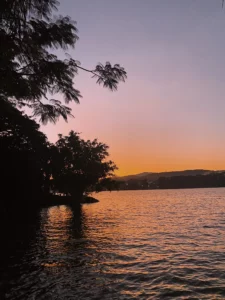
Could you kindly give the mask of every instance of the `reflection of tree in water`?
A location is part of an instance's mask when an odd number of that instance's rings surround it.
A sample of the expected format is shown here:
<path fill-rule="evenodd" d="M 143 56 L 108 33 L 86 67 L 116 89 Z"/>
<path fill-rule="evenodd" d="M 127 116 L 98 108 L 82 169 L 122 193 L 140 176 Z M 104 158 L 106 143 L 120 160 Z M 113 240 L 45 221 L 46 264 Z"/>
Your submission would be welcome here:
<path fill-rule="evenodd" d="M 66 206 L 58 206 L 49 208 L 43 212 L 42 216 L 41 233 L 42 238 L 45 240 L 45 249 L 49 256 L 53 258 L 58 258 L 63 255 L 67 254 L 71 249 L 71 244 L 79 244 L 84 237 L 84 222 L 85 218 L 83 212 L 81 208 L 75 210 L 70 207 Z"/>
<path fill-rule="evenodd" d="M 93 295 L 96 295 L 96 299 L 103 299 L 103 294 L 107 291 L 111 293 L 109 289 L 111 284 L 110 274 L 106 276 L 104 263 L 106 259 L 107 251 L 105 243 L 99 235 L 98 224 L 87 220 L 88 210 L 81 207 L 80 210 L 65 206 L 45 208 L 41 210 L 39 217 L 31 218 L 30 229 L 30 235 L 20 234 L 21 244 L 10 253 L 14 255 L 14 261 L 13 263 L 8 259 L 3 270 L 0 299 L 55 299 L 92 299 Z M 102 246 L 106 251 L 100 251 Z M 96 219 L 97 223 L 102 219 Z"/>
<path fill-rule="evenodd" d="M 86 227 L 86 216 L 81 207 L 79 210 L 64 206 L 50 208 L 44 212 L 41 231 L 45 241 L 45 255 L 42 257 L 41 262 L 42 269 L 40 273 L 47 283 L 48 289 L 45 293 L 51 297 L 56 297 L 51 299 L 73 299 L 76 294 L 77 299 L 86 294 L 90 296 L 93 295 L 93 285 L 97 288 L 96 282 L 99 272 L 102 272 L 99 269 L 99 258 L 95 248 L 92 242 L 88 237 L 86 233 L 88 231 Z"/>
<path fill-rule="evenodd" d="M 36 243 L 37 237 L 37 233 L 40 227 L 40 214 L 37 212 L 33 212 L 29 214 L 22 214 L 15 215 L 11 218 L 5 219 L 1 219 L 0 226 L 1 244 L 0 267 L 0 299 L 5 299 L 5 294 L 12 290 L 12 284 L 16 285 L 17 279 L 20 278 L 21 274 L 25 274 L 30 271 L 32 267 L 29 263 L 29 260 L 26 260 L 26 255 L 32 247 L 32 245 Z M 9 299 L 13 299 L 13 297 L 9 297 Z"/>
<path fill-rule="evenodd" d="M 39 216 L 31 218 L 30 226 L 29 230 L 25 231 L 25 227 L 18 230 L 21 243 L 17 244 L 17 248 L 13 248 L 5 263 L 4 268 L 1 265 L 2 277 L 0 291 L 0 299 L 53 299 L 84 299 L 91 298 L 93 294 L 98 295 L 106 287 L 107 283 L 102 270 L 103 253 L 99 252 L 99 246 L 89 233 L 85 212 L 81 207 L 80 210 L 65 206 L 53 207 L 42 209 Z M 14 259 L 12 263 L 11 258 L 14 254 Z M 12 240 L 16 239 L 12 233 Z M 29 234 L 24 234 L 29 231 Z"/>
<path fill-rule="evenodd" d="M 71 208 L 72 216 L 73 216 L 71 219 L 71 234 L 73 238 L 84 238 L 85 236 L 85 231 L 87 226 L 86 223 L 86 216 L 82 208 L 82 206 L 79 207 L 74 209 L 75 208 Z"/>
<path fill-rule="evenodd" d="M 63 274 L 75 265 L 80 265 L 81 261 L 81 254 L 85 254 L 84 224 L 85 218 L 82 208 L 74 210 L 72 208 L 64 206 L 45 208 L 41 210 L 40 214 L 30 216 L 30 219 L 21 219 L 20 222 L 11 222 L 9 227 L 3 228 L 1 237 L 3 246 L 2 250 L 0 270 L 1 272 L 0 299 L 2 299 L 8 294 L 10 300 L 19 297 L 27 297 L 34 294 L 37 296 L 37 291 L 32 290 L 32 287 L 39 286 L 39 292 L 42 293 L 46 292 L 44 286 L 54 286 L 55 275 L 63 278 Z"/>

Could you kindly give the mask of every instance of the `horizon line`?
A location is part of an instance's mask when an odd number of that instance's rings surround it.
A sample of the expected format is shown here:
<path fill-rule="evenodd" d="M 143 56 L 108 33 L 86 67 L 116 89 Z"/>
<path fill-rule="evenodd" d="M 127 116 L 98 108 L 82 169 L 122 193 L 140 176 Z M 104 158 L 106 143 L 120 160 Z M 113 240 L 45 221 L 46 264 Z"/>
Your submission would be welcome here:
<path fill-rule="evenodd" d="M 139 173 L 123 175 L 116 175 L 113 177 L 120 177 L 135 176 L 146 173 L 152 174 L 161 173 L 179 172 L 190 171 L 206 171 L 217 172 L 221 172 L 225 171 L 225 170 L 221 169 L 206 169 L 198 168 L 196 169 L 183 169 L 179 170 L 159 171 L 158 172 L 156 171 L 152 172 L 154 171 L 144 171 Z"/>

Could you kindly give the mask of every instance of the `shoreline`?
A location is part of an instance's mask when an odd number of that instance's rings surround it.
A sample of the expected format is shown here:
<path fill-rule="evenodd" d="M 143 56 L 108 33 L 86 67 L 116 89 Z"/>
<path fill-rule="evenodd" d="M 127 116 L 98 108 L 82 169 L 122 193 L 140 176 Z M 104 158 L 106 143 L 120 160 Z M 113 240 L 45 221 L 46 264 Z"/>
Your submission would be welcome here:
<path fill-rule="evenodd" d="M 90 196 L 83 196 L 81 201 L 78 203 L 76 203 L 76 200 L 70 196 L 65 196 L 53 195 L 49 195 L 51 196 L 47 196 L 44 200 L 42 204 L 41 202 L 41 207 L 45 207 L 63 205 L 70 205 L 75 206 L 77 205 L 98 203 L 100 201 L 95 198 Z"/>

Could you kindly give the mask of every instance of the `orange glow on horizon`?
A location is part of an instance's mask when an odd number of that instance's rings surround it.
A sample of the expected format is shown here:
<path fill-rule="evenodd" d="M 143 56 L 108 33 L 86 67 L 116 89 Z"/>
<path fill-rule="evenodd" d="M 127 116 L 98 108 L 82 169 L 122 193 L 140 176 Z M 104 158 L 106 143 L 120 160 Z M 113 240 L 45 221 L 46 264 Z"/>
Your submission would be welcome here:
<path fill-rule="evenodd" d="M 224 95 L 225 91 L 225 69 L 220 62 L 223 55 L 224 42 L 221 38 L 221 29 L 225 24 L 224 11 L 212 1 L 206 1 L 203 11 L 201 1 L 192 1 L 191 6 L 188 1 L 177 1 L 173 9 L 164 1 L 133 1 L 128 11 L 124 1 L 120 1 L 121 5 L 111 5 L 109 10 L 96 3 L 93 15 L 86 9 L 85 1 L 79 1 L 81 6 L 78 15 L 73 8 L 73 1 L 63 1 L 64 13 L 68 14 L 78 22 L 81 33 L 81 40 L 77 43 L 77 47 L 70 52 L 71 57 L 77 58 L 86 66 L 93 66 L 98 62 L 104 62 L 108 60 L 112 63 L 119 63 L 127 70 L 128 78 L 125 84 L 119 84 L 117 92 L 112 93 L 96 84 L 95 80 L 85 72 L 81 72 L 74 79 L 75 86 L 80 90 L 83 97 L 78 105 L 71 103 L 72 113 L 75 117 L 65 123 L 62 119 L 55 125 L 41 126 L 51 141 L 56 141 L 58 132 L 67 135 L 70 129 L 81 133 L 81 137 L 85 139 L 93 139 L 97 137 L 99 141 L 109 145 L 110 158 L 120 167 L 116 174 L 121 175 L 135 174 L 145 172 L 156 172 L 194 169 L 225 170 L 225 121 L 224 117 L 225 107 Z M 122 16 L 117 18 L 116 27 L 113 15 Z M 103 14 L 107 23 L 107 27 L 102 18 Z M 128 34 L 131 27 L 134 34 Z M 95 25 L 90 27 L 91 19 Z M 64 101 L 61 95 L 58 99 Z"/>
<path fill-rule="evenodd" d="M 128 156 L 127 158 L 118 156 L 114 156 L 113 159 L 116 163 L 119 169 L 114 173 L 118 176 L 122 176 L 133 175 L 145 172 L 163 172 L 178 171 L 199 169 L 212 170 L 225 170 L 225 162 L 221 163 L 222 159 L 219 157 L 209 159 L 208 157 L 195 158 L 185 159 L 180 158 L 174 161 L 171 159 L 162 158 L 153 156 L 147 157 L 142 156 L 140 159 L 133 159 Z"/>

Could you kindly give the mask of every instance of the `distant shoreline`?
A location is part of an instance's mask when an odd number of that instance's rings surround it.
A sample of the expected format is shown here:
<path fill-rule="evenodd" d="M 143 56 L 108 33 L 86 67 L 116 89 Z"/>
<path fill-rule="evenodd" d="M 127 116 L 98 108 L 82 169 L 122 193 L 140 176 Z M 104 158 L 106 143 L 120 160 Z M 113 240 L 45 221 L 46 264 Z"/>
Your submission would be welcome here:
<path fill-rule="evenodd" d="M 149 189 L 128 189 L 114 190 L 110 192 L 115 192 L 130 191 L 149 191 L 166 190 L 185 190 L 189 189 L 187 190 L 194 189 L 212 189 L 225 188 L 225 186 L 222 186 L 218 187 L 194 187 L 178 188 L 165 188 Z M 103 191 L 105 192 L 109 192 L 110 191 Z"/>
<path fill-rule="evenodd" d="M 137 176 L 130 178 L 117 178 L 116 182 L 117 182 L 117 190 L 146 190 L 169 189 L 177 189 L 208 188 L 212 188 L 225 187 L 225 171 L 215 172 L 204 170 L 187 170 L 187 171 L 167 173 L 150 174 L 146 174 L 143 176 Z"/>

